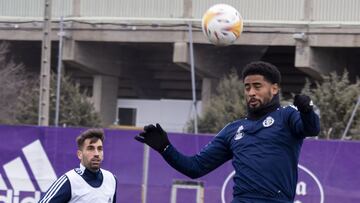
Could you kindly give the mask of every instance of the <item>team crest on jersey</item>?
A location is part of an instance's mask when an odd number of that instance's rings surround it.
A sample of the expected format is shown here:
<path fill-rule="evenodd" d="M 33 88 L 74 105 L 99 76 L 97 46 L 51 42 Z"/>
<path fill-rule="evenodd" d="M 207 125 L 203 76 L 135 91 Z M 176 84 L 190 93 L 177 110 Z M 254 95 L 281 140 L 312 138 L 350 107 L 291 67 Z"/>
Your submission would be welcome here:
<path fill-rule="evenodd" d="M 84 174 L 83 173 L 83 172 L 80 168 L 76 168 L 73 170 L 76 170 L 74 171 L 80 175 Z"/>
<path fill-rule="evenodd" d="M 74 170 L 77 174 L 81 175 L 85 172 L 80 169 L 82 168 L 75 168 Z"/>
<path fill-rule="evenodd" d="M 237 140 L 241 139 L 244 135 L 244 133 L 242 131 L 244 128 L 242 124 L 238 129 L 235 135 L 235 138 L 233 139 Z"/>
<path fill-rule="evenodd" d="M 274 119 L 270 116 L 268 116 L 263 122 L 263 126 L 265 127 L 269 127 L 269 126 L 273 125 L 274 121 Z"/>

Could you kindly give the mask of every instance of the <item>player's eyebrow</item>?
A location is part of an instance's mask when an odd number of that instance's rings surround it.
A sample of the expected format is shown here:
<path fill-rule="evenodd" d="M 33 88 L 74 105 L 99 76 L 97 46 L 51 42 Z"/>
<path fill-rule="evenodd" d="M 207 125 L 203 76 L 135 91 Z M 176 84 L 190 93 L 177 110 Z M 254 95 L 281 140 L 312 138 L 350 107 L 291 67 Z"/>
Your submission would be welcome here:
<path fill-rule="evenodd" d="M 258 81 L 254 81 L 256 82 L 248 82 L 244 83 L 245 86 L 254 85 L 261 85 L 262 83 Z"/>

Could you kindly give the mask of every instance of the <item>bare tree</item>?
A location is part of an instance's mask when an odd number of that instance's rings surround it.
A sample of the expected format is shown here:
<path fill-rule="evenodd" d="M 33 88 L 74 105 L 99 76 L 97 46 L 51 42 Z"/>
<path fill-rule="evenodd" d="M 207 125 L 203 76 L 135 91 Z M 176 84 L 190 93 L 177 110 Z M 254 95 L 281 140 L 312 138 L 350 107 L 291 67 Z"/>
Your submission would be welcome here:
<path fill-rule="evenodd" d="M 87 96 L 86 92 L 81 92 L 79 84 L 75 83 L 72 80 L 70 76 L 62 75 L 61 79 L 62 89 L 60 97 L 60 117 L 59 123 L 62 125 L 71 126 L 100 127 L 101 121 L 99 114 L 95 110 L 94 106 Z M 33 83 L 24 88 L 18 98 L 17 105 L 15 112 L 16 116 L 15 117 L 16 123 L 23 124 L 29 124 L 36 125 L 38 117 L 39 89 L 39 80 L 35 80 Z M 56 74 L 52 72 L 50 83 L 50 125 L 54 124 L 55 107 L 56 97 Z"/>
<path fill-rule="evenodd" d="M 1 42 L 0 45 L 0 123 L 5 124 L 25 124 L 36 125 L 38 120 L 39 90 L 39 77 L 26 72 L 24 65 L 15 63 L 10 54 L 10 43 L 6 42 Z M 82 126 L 95 127 L 100 126 L 101 120 L 92 103 L 88 98 L 86 93 L 80 91 L 79 85 L 73 82 L 69 76 L 61 76 L 62 92 L 60 99 L 61 106 L 60 111 L 60 123 L 69 126 Z M 50 102 L 50 121 L 52 125 L 54 122 L 56 94 L 56 73 L 51 73 Z"/>

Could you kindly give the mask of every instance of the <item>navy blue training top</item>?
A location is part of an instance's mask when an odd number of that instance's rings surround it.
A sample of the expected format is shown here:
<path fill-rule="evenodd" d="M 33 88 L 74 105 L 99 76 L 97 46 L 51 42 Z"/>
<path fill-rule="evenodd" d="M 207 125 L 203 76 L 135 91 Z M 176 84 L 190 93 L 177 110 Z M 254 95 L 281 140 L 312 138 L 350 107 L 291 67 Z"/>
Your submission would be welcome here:
<path fill-rule="evenodd" d="M 281 107 L 274 111 L 269 113 L 257 120 L 242 119 L 230 123 L 219 132 L 210 143 L 203 148 L 197 155 L 189 157 L 184 155 L 179 152 L 171 145 L 161 154 L 169 164 L 180 172 L 192 178 L 198 178 L 208 173 L 232 158 L 232 164 L 236 172 L 233 179 L 234 183 L 233 192 L 233 203 L 248 202 L 293 202 L 298 178 L 297 167 L 300 151 L 304 138 L 310 136 L 317 136 L 320 130 L 319 117 L 312 111 L 305 114 L 299 112 L 292 105 L 287 107 Z"/>

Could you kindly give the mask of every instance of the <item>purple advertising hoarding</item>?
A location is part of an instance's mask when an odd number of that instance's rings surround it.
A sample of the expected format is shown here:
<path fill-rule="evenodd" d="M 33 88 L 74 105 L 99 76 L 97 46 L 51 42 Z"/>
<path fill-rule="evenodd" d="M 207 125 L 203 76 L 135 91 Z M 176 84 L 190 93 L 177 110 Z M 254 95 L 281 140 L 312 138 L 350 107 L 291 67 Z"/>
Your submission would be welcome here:
<path fill-rule="evenodd" d="M 37 202 L 41 196 L 55 179 L 72 168 L 78 167 L 79 163 L 76 154 L 76 147 L 75 138 L 84 129 L 78 128 L 61 128 L 26 126 L 0 126 L 0 203 L 30 203 Z M 296 193 L 295 203 L 360 203 L 360 143 L 347 141 L 326 141 L 309 139 L 304 142 L 299 163 L 299 178 Z M 118 178 L 117 203 L 141 202 L 144 146 L 132 139 L 139 131 L 125 130 L 113 130 L 107 129 L 104 147 L 105 157 L 103 167 L 113 172 Z M 174 180 L 191 180 L 167 165 L 160 155 L 150 149 L 147 198 L 147 203 L 169 203 L 171 198 L 172 184 Z M 196 180 L 204 184 L 204 202 L 208 203 L 231 202 L 231 197 L 233 168 L 230 161 L 207 175 Z M 173 145 L 185 154 L 193 155 L 211 140 L 213 136 L 168 133 Z M 176 203 L 195 202 L 196 198 L 196 191 L 188 189 L 177 189 Z"/>

